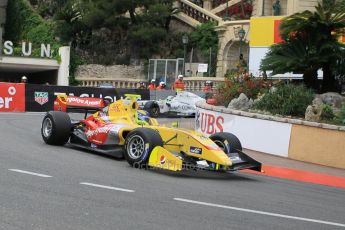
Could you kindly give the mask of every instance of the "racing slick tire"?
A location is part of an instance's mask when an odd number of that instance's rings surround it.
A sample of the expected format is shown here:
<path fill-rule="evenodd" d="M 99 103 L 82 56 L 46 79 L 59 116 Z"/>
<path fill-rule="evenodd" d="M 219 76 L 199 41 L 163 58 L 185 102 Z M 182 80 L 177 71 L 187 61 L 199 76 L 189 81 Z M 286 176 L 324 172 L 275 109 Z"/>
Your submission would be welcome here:
<path fill-rule="evenodd" d="M 128 163 L 132 166 L 136 168 L 141 168 L 146 167 L 148 160 L 153 149 L 157 146 L 163 146 L 163 141 L 159 133 L 153 129 L 147 128 L 136 128 L 130 132 L 126 138 L 124 146 L 125 147 L 124 156 Z"/>
<path fill-rule="evenodd" d="M 226 154 L 228 154 L 236 152 L 236 150 L 241 151 L 242 151 L 242 146 L 240 141 L 234 134 L 225 132 L 218 132 L 220 133 L 216 133 L 210 136 L 210 139 L 214 142 L 220 147 L 221 147 Z M 227 148 L 226 146 L 226 142 L 228 142 L 230 147 L 231 148 Z"/>
<path fill-rule="evenodd" d="M 150 116 L 154 118 L 158 117 L 160 113 L 160 109 L 158 104 L 157 103 L 153 101 L 151 101 L 147 102 L 144 106 L 144 110 L 148 112 L 149 112 Z"/>
<path fill-rule="evenodd" d="M 46 144 L 55 145 L 63 145 L 69 140 L 71 129 L 71 121 L 69 116 L 67 113 L 59 111 L 48 111 L 43 119 L 41 129 L 41 134 L 43 139 Z"/>

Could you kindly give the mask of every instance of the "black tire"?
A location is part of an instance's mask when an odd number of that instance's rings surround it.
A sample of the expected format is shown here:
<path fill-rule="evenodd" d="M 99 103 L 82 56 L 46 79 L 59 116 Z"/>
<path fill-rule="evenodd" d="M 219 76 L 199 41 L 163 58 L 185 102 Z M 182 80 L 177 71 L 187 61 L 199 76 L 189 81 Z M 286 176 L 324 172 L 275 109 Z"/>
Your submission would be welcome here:
<path fill-rule="evenodd" d="M 234 153 L 234 152 L 238 151 L 242 151 L 242 146 L 240 140 L 233 134 L 225 132 L 219 132 L 221 133 L 216 133 L 210 136 L 210 139 L 215 142 L 218 146 L 222 148 L 226 154 Z"/>
<path fill-rule="evenodd" d="M 144 110 L 148 112 L 149 112 L 150 116 L 154 118 L 158 117 L 160 113 L 160 109 L 158 104 L 157 103 L 153 101 L 151 101 L 147 102 L 144 106 Z"/>
<path fill-rule="evenodd" d="M 159 133 L 153 129 L 145 128 L 136 128 L 127 135 L 124 147 L 125 147 L 124 156 L 128 163 L 132 166 L 136 168 L 140 168 L 145 167 L 147 163 L 150 156 L 151 151 L 157 146 L 163 146 L 163 141 Z"/>
<path fill-rule="evenodd" d="M 41 130 L 41 134 L 43 139 L 46 144 L 55 145 L 63 145 L 69 140 L 71 129 L 71 121 L 69 116 L 67 113 L 59 111 L 49 111 L 51 112 L 47 112 L 42 122 Z"/>

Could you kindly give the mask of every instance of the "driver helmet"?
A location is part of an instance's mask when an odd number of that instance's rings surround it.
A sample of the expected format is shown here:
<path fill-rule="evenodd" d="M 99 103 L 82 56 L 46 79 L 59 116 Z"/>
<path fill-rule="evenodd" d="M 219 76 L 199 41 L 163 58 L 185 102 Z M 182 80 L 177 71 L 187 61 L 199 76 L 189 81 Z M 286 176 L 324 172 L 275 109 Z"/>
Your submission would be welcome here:
<path fill-rule="evenodd" d="M 163 82 L 163 81 L 158 84 L 161 86 L 165 86 L 166 85 L 165 82 Z"/>
<path fill-rule="evenodd" d="M 152 78 L 151 83 L 155 83 L 155 79 L 153 79 Z"/>
<path fill-rule="evenodd" d="M 183 79 L 183 75 L 181 73 L 179 76 L 178 74 L 178 79 Z"/>

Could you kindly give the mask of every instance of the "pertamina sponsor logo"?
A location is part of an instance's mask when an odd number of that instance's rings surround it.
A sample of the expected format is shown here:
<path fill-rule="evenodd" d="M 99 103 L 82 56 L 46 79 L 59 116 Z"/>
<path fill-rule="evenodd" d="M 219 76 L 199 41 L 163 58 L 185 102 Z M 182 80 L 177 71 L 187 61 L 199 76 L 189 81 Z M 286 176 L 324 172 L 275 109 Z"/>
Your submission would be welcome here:
<path fill-rule="evenodd" d="M 103 126 L 105 127 L 98 128 L 94 130 L 89 130 L 86 132 L 86 136 L 89 138 L 89 137 L 101 134 L 108 134 L 110 130 L 113 127 L 109 126 Z"/>
<path fill-rule="evenodd" d="M 101 105 L 102 101 L 102 99 L 90 98 L 86 98 L 72 97 L 68 97 L 67 100 L 67 104 L 75 104 L 89 106 L 97 106 Z"/>
<path fill-rule="evenodd" d="M 48 92 L 35 92 L 34 96 L 35 94 L 34 100 L 41 105 L 42 105 L 48 102 L 49 101 Z"/>

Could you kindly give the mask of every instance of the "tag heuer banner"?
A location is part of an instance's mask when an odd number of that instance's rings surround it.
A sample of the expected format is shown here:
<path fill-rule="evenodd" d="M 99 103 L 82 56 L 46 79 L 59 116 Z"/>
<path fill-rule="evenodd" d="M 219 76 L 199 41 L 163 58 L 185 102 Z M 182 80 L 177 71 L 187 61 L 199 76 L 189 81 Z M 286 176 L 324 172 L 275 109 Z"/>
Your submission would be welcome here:
<path fill-rule="evenodd" d="M 49 101 L 48 98 L 48 92 L 35 92 L 35 101 L 41 105 L 42 105 L 48 102 Z"/>
<path fill-rule="evenodd" d="M 150 94 L 149 90 L 143 89 L 126 89 L 104 88 L 82 87 L 58 86 L 40 85 L 30 84 L 26 84 L 25 93 L 26 102 L 25 103 L 26 107 L 26 111 L 36 111 L 41 112 L 46 111 L 53 110 L 53 106 L 56 95 L 63 93 L 73 96 L 82 97 L 106 98 L 112 101 L 119 99 L 126 94 L 138 94 L 142 96 L 142 100 L 150 100 Z"/>

